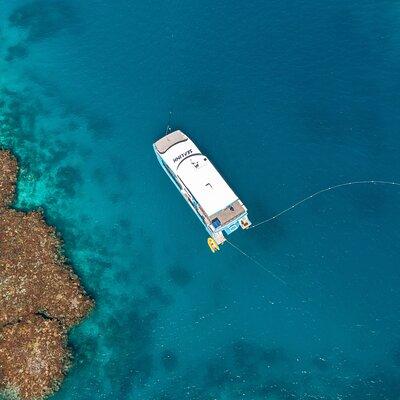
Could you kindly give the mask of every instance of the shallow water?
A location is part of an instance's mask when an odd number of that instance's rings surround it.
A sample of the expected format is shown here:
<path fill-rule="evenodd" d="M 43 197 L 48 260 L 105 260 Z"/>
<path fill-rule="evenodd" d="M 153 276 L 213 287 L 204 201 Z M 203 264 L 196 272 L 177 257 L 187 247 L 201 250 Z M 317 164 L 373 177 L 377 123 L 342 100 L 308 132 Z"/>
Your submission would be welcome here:
<path fill-rule="evenodd" d="M 164 133 L 170 110 L 173 127 L 186 131 L 213 161 L 248 207 L 250 218 L 257 223 L 318 189 L 351 180 L 377 179 L 400 181 L 399 97 L 400 9 L 394 1 L 283 1 L 222 2 L 132 1 L 7 1 L 1 9 L 0 75 L 2 116 L 0 143 L 15 150 L 22 162 L 17 206 L 28 208 L 44 205 L 48 220 L 56 225 L 65 239 L 65 251 L 97 304 L 94 313 L 70 334 L 75 354 L 74 366 L 54 399 L 323 399 L 398 399 L 400 355 L 399 190 L 393 187 L 349 187 L 326 193 L 272 222 L 247 232 L 235 233 L 230 239 L 289 284 L 283 285 L 228 246 L 214 256 L 207 248 L 205 231 L 159 167 L 150 145 Z"/>

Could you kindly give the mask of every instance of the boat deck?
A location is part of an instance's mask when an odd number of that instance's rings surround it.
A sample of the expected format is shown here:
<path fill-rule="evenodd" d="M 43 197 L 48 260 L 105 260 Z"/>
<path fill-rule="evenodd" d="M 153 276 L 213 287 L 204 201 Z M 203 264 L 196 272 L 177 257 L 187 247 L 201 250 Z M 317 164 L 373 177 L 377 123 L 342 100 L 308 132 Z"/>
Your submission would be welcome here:
<path fill-rule="evenodd" d="M 211 221 L 212 221 L 217 218 L 221 223 L 222 227 L 223 226 L 227 224 L 246 212 L 246 210 L 240 200 L 236 200 L 233 204 L 226 208 L 216 213 L 209 217 Z"/>

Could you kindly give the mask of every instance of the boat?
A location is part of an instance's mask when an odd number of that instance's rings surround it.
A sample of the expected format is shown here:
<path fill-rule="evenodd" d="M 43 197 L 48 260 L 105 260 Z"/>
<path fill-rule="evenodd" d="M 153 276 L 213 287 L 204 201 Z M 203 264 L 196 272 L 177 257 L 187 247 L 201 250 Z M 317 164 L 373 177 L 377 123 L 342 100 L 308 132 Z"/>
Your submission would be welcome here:
<path fill-rule="evenodd" d="M 239 228 L 246 229 L 251 226 L 247 209 L 210 161 L 208 157 L 204 155 L 189 137 L 180 130 L 176 130 L 165 135 L 153 144 L 154 151 L 160 164 L 204 226 L 212 241 L 208 240 L 208 245 L 213 252 L 219 250 L 219 246 L 226 241 L 225 235 L 229 235 Z"/>
<path fill-rule="evenodd" d="M 213 253 L 220 250 L 220 248 L 216 242 L 213 238 L 209 237 L 207 240 L 208 245 L 210 249 Z"/>

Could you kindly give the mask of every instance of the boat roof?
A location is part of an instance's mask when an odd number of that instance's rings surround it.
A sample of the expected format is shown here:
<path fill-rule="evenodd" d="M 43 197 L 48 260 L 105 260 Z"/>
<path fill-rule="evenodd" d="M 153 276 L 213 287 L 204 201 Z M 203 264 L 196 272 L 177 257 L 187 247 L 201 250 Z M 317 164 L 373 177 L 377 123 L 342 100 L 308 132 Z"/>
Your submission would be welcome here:
<path fill-rule="evenodd" d="M 157 141 L 154 145 L 159 153 L 162 154 L 166 152 L 169 148 L 180 142 L 182 142 L 188 140 L 188 138 L 182 131 L 178 130 L 173 132 L 166 135 Z"/>
<path fill-rule="evenodd" d="M 154 146 L 159 155 L 173 174 L 177 176 L 186 187 L 208 216 L 212 216 L 220 211 L 226 209 L 239 199 L 207 157 L 203 155 L 195 144 L 182 131 L 176 131 L 167 135 L 156 142 Z"/>

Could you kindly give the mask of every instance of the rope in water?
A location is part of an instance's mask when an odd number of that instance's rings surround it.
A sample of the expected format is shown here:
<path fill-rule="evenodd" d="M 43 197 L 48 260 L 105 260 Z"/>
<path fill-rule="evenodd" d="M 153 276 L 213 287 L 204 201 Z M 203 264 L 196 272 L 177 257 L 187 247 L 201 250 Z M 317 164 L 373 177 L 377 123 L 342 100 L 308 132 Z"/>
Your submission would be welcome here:
<path fill-rule="evenodd" d="M 230 245 L 240 253 L 246 257 L 258 266 L 269 274 L 274 278 L 285 285 L 286 286 L 288 286 L 287 282 L 285 281 L 277 275 L 270 270 L 265 267 L 265 266 L 255 259 L 242 250 L 237 246 L 231 242 L 227 239 L 226 238 L 226 242 Z"/>
<path fill-rule="evenodd" d="M 225 241 L 237 251 L 248 259 L 255 264 L 264 271 L 266 272 L 276 280 L 283 284 L 283 285 L 289 289 L 291 289 L 294 294 L 296 294 L 303 303 L 306 303 L 311 301 L 311 299 L 307 296 L 298 288 L 292 285 L 287 282 L 282 278 L 267 268 L 261 263 L 234 244 L 227 239 Z"/>
<path fill-rule="evenodd" d="M 371 184 L 385 185 L 400 186 L 400 183 L 396 182 L 377 180 L 366 180 L 362 181 L 355 181 L 338 184 L 318 191 L 295 203 L 289 207 L 283 210 L 271 217 L 258 223 L 251 226 L 250 229 L 254 228 L 269 222 L 275 219 L 288 212 L 305 202 L 321 194 L 338 188 L 352 185 Z M 226 242 L 240 253 L 251 261 L 274 278 L 286 286 L 291 287 L 286 281 L 267 268 L 261 263 L 234 244 L 227 239 L 226 238 Z"/>
<path fill-rule="evenodd" d="M 354 185 L 376 184 L 381 185 L 389 185 L 400 186 L 400 183 L 396 182 L 377 180 L 365 180 L 363 181 L 355 181 L 343 183 L 326 188 L 318 191 L 314 193 L 295 203 L 289 207 L 281 211 L 275 215 L 267 219 L 253 225 L 248 229 L 253 229 L 259 226 L 269 222 L 292 210 L 298 206 L 325 192 L 326 192 L 342 187 Z"/>

